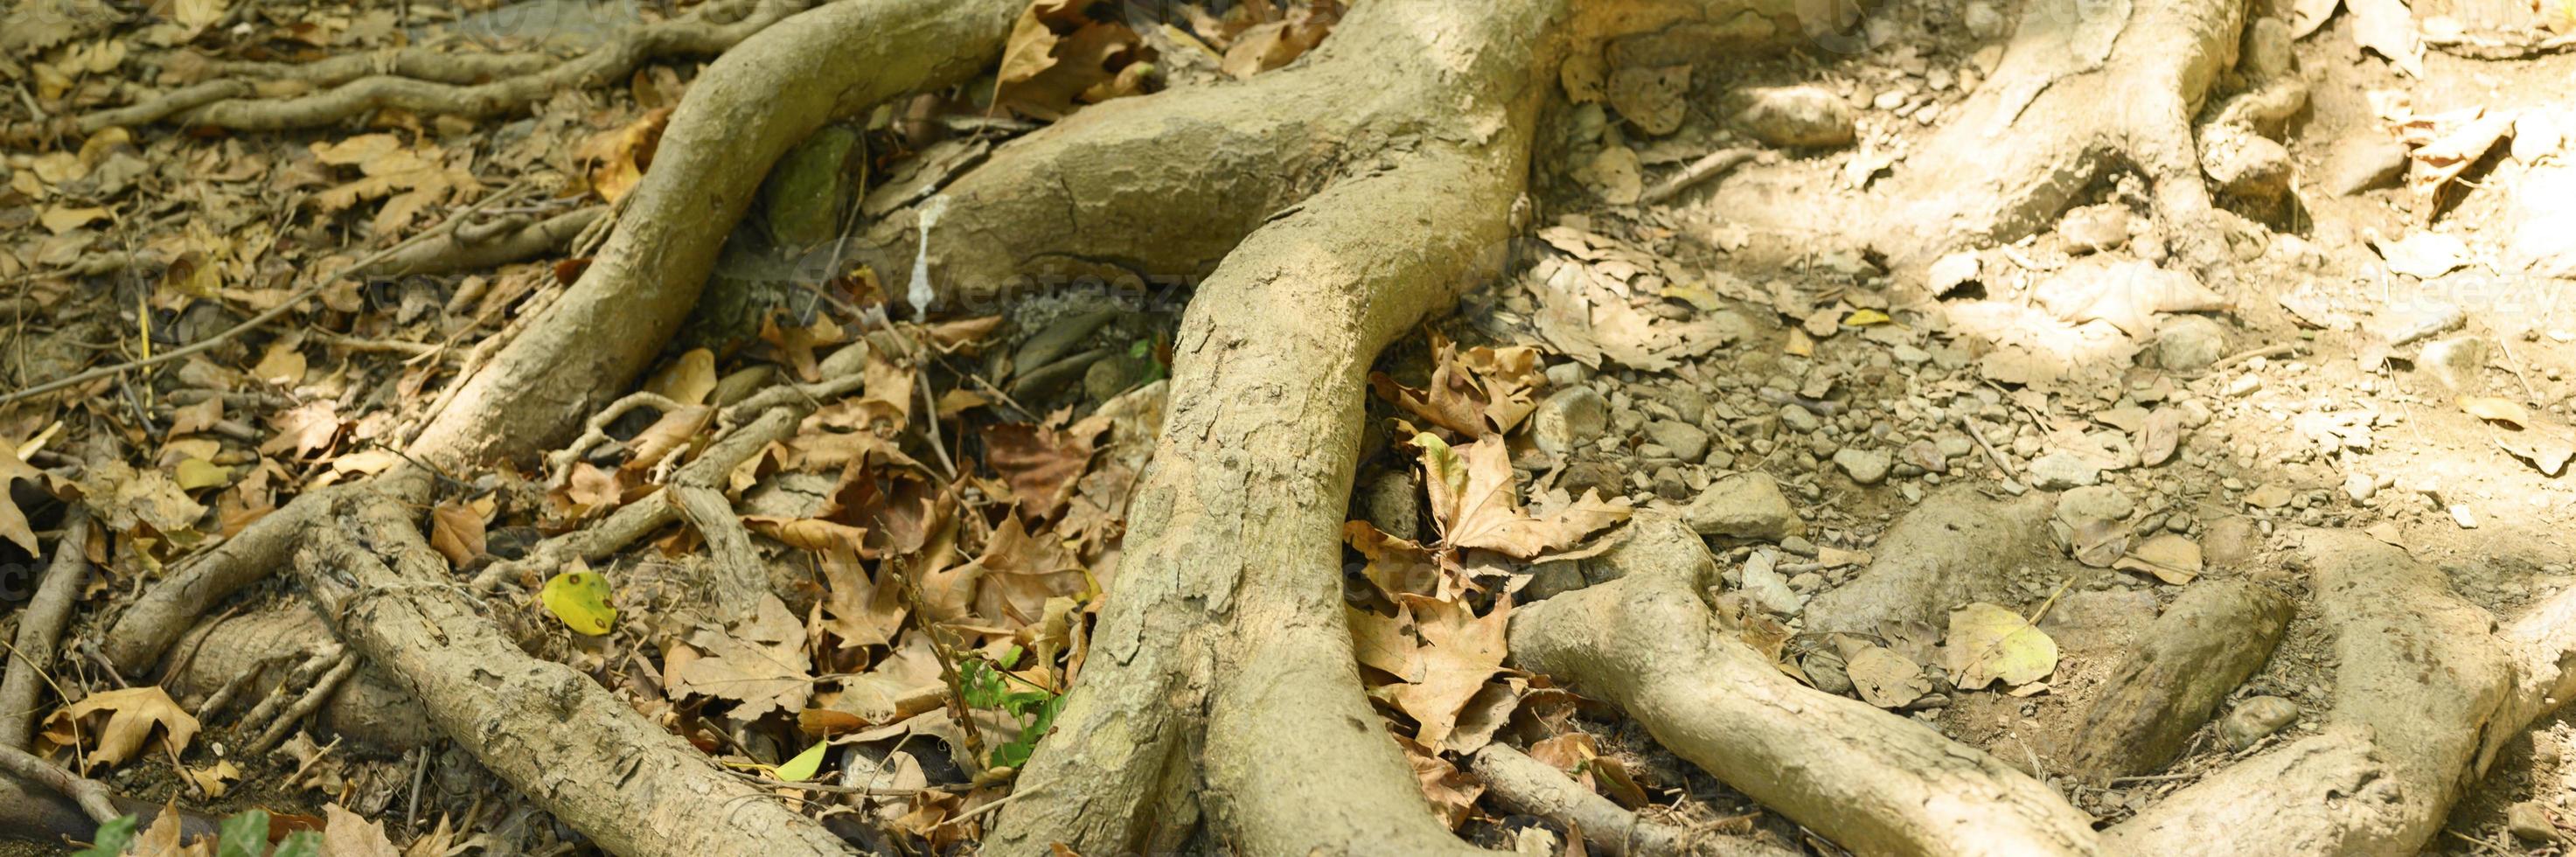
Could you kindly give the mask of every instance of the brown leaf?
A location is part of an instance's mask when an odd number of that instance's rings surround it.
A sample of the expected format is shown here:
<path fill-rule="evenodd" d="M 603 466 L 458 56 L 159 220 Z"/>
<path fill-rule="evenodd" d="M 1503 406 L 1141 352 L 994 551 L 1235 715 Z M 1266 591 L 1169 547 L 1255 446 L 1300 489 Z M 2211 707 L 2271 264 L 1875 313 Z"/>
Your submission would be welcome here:
<path fill-rule="evenodd" d="M 2179 534 L 2163 533 L 2149 538 L 2113 564 L 2114 569 L 2149 574 L 2168 584 L 2183 585 L 2197 577 L 2203 570 L 2202 550 L 2198 544 Z"/>
<path fill-rule="evenodd" d="M 1485 789 L 1484 784 L 1430 750 L 1424 744 L 1398 736 L 1397 741 L 1402 747 L 1427 800 L 1449 828 L 1455 830 L 1469 817 L 1478 798 Z"/>
<path fill-rule="evenodd" d="M 1390 601 L 1402 594 L 1437 595 L 1444 575 L 1428 551 L 1408 540 L 1385 534 L 1366 521 L 1349 521 L 1343 526 L 1344 541 L 1368 560 L 1362 572 Z"/>
<path fill-rule="evenodd" d="M 839 649 L 890 644 L 901 629 L 907 611 L 903 603 L 899 584 L 888 564 L 881 564 L 873 575 L 869 574 L 854 551 L 836 550 L 825 554 L 822 569 L 828 589 L 827 596 L 821 606 L 827 616 L 821 626 L 839 639 Z"/>
<path fill-rule="evenodd" d="M 984 619 L 1012 629 L 1041 621 L 1048 598 L 1085 594 L 1088 581 L 1081 564 L 1049 533 L 1030 534 L 1015 516 L 996 526 L 983 552 L 963 572 L 975 580 L 975 612 Z"/>
<path fill-rule="evenodd" d="M 21 478 L 42 483 L 43 473 L 19 459 L 14 450 L 0 446 L 0 538 L 6 538 L 32 555 L 40 555 L 38 541 L 22 511 L 17 507 L 10 489 L 11 484 Z"/>
<path fill-rule="evenodd" d="M 627 443 L 633 454 L 621 469 L 632 471 L 648 470 L 685 447 L 714 420 L 715 412 L 711 406 L 701 404 L 685 406 L 666 413 Z"/>
<path fill-rule="evenodd" d="M 1627 519 L 1630 511 L 1624 498 L 1605 503 L 1589 490 L 1574 504 L 1544 519 L 1530 517 L 1521 510 L 1505 444 L 1500 436 L 1488 436 L 1466 446 L 1454 449 L 1431 434 L 1418 434 L 1413 442 L 1419 448 L 1433 517 L 1445 545 L 1455 548 L 1485 548 L 1525 561 L 1572 546 L 1588 536 Z"/>
<path fill-rule="evenodd" d="M 1397 707 L 1420 723 L 1416 739 L 1435 746 L 1447 738 L 1466 704 L 1501 667 L 1506 652 L 1505 635 L 1511 604 L 1505 595 L 1486 616 L 1476 617 L 1465 603 L 1407 595 L 1400 600 L 1412 610 L 1421 644 L 1417 651 L 1421 674 L 1396 690 L 1393 697 Z"/>
<path fill-rule="evenodd" d="M 2165 407 L 2150 412 L 2140 430 L 2137 445 L 2141 464 L 2147 466 L 2159 465 L 2172 458 L 2177 449 L 2183 428 L 2183 416 L 2181 408 Z"/>
<path fill-rule="evenodd" d="M 1061 508 L 1077 478 L 1088 468 L 1096 437 L 1108 427 L 1105 421 L 1087 420 L 1068 429 L 1058 430 L 1031 424 L 996 424 L 983 430 L 987 464 L 1004 477 L 1020 505 L 1022 516 L 1032 521 L 1047 521 Z"/>
<path fill-rule="evenodd" d="M 867 529 L 822 519 L 808 518 L 804 519 L 754 515 L 745 515 L 740 519 L 752 532 L 775 539 L 794 548 L 828 554 L 840 551 L 859 552 L 867 534 Z"/>
<path fill-rule="evenodd" d="M 672 111 L 672 107 L 661 107 L 650 111 L 624 126 L 593 135 L 582 142 L 574 151 L 575 160 L 581 164 L 593 191 L 606 201 L 616 202 L 637 184 L 651 164 L 660 138 Z"/>
<path fill-rule="evenodd" d="M 802 710 L 812 693 L 811 661 L 803 650 L 806 629 L 776 596 L 764 596 L 755 615 L 729 632 L 707 628 L 692 635 L 688 643 L 705 654 L 670 671 L 671 691 L 676 695 L 696 695 L 738 701 L 730 716 L 747 722 L 774 711 Z"/>
<path fill-rule="evenodd" d="M 1257 24 L 1241 31 L 1230 44 L 1220 64 L 1220 71 L 1239 79 L 1284 66 L 1318 45 L 1340 20 L 1342 9 L 1337 0 L 1318 0 L 1290 12 L 1285 20 Z"/>
<path fill-rule="evenodd" d="M 2496 440 L 2499 446 L 2510 454 L 2531 464 L 2545 476 L 2556 477 L 2564 472 L 2571 458 L 2576 456 L 2576 445 L 2560 432 L 2544 431 L 2531 431 L 2498 436 Z"/>
<path fill-rule="evenodd" d="M 172 423 L 167 433 L 170 438 L 205 431 L 223 420 L 223 399 L 219 396 L 209 396 L 197 405 L 174 408 Z"/>
<path fill-rule="evenodd" d="M 486 551 L 486 513 L 465 502 L 452 501 L 433 508 L 430 545 L 458 568 L 465 568 Z"/>
<path fill-rule="evenodd" d="M 1114 5 L 1102 0 L 1037 0 L 1025 8 L 1013 26 L 996 78 L 994 105 L 1038 119 L 1058 120 L 1072 111 L 1077 100 L 1093 101 L 1136 93 L 1102 86 L 1120 81 L 1123 69 L 1152 60 L 1153 52 L 1132 29 L 1118 19 Z M 1094 15 L 1095 6 L 1110 6 L 1105 14 Z"/>
<path fill-rule="evenodd" d="M 342 428 L 334 400 L 318 399 L 280 413 L 270 419 L 276 433 L 259 448 L 263 454 L 274 455 L 284 452 L 300 458 L 330 447 Z"/>
<path fill-rule="evenodd" d="M 159 686 L 145 686 L 95 693 L 52 714 L 45 721 L 41 738 L 55 747 L 69 747 L 78 742 L 96 742 L 83 757 L 88 767 L 116 766 L 136 757 L 151 742 L 157 741 L 173 755 L 184 752 L 200 728 L 198 721 L 179 705 Z"/>
<path fill-rule="evenodd" d="M 1427 389 L 1406 387 L 1383 373 L 1372 373 L 1370 383 L 1379 396 L 1438 426 L 1472 437 L 1508 432 L 1535 408 L 1535 390 L 1544 383 L 1536 349 L 1523 346 L 1459 349 L 1436 330 L 1430 334 L 1435 366 Z"/>
<path fill-rule="evenodd" d="M 645 390 L 661 395 L 683 405 L 703 405 L 718 383 L 712 352 L 705 348 L 697 348 L 683 353 L 651 377 L 644 386 Z"/>
<path fill-rule="evenodd" d="M 2481 419 L 2499 423 L 2517 429 L 2523 429 L 2532 425 L 2531 417 L 2523 406 L 2509 399 L 2490 396 L 2462 396 L 2457 399 L 2458 406 L 2465 412 Z"/>
<path fill-rule="evenodd" d="M 323 832 L 323 852 L 334 857 L 401 857 L 402 853 L 390 841 L 381 822 L 371 822 L 333 802 L 324 806 L 326 825 Z"/>

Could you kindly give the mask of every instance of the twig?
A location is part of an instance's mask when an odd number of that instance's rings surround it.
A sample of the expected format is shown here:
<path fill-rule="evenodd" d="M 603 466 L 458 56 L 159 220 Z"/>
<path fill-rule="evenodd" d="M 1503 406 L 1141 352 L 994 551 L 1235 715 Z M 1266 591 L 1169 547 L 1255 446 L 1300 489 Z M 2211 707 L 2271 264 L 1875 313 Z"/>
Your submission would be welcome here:
<path fill-rule="evenodd" d="M 943 681 L 948 687 L 947 710 L 960 728 L 961 736 L 967 747 L 970 764 L 976 769 L 972 772 L 979 776 L 984 772 L 986 756 L 980 731 L 967 704 L 962 677 L 956 666 L 955 654 L 928 616 L 918 582 L 901 563 L 889 571 L 899 583 L 898 591 L 910 614 L 917 618 L 920 629 L 927 636 L 940 667 Z M 890 557 L 887 562 L 898 562 Z"/>
<path fill-rule="evenodd" d="M 53 560 L 30 601 L 21 613 L 4 680 L 0 678 L 0 748 L 26 749 L 32 736 L 31 722 L 40 683 L 53 684 L 45 672 L 56 656 L 60 636 L 88 572 L 84 554 L 89 534 L 89 514 L 83 506 L 74 505 L 66 516 Z M 58 685 L 55 693 L 64 695 Z"/>
<path fill-rule="evenodd" d="M 239 730 L 264 730 L 272 719 L 287 705 L 289 696 L 295 689 L 314 681 L 325 671 L 336 669 L 340 662 L 348 657 L 347 649 L 337 643 L 328 643 L 326 648 L 311 655 L 290 672 L 249 712 L 236 724 Z"/>
<path fill-rule="evenodd" d="M 2206 369 L 2191 377 L 2200 377 L 2226 370 L 2240 364 L 2259 358 L 2290 356 L 2295 354 L 2301 349 L 2298 343 L 2281 343 L 2273 345 L 2257 348 L 2231 355 L 2213 363 Z"/>
<path fill-rule="evenodd" d="M 815 782 L 790 782 L 768 777 L 736 772 L 738 776 L 762 787 L 789 789 L 835 794 L 852 794 L 870 796 L 892 796 L 903 797 L 914 796 L 929 790 L 921 788 L 891 788 L 848 786 Z"/>
<path fill-rule="evenodd" d="M 25 780 L 42 784 L 73 799 L 92 820 L 102 824 L 120 817 L 105 785 L 51 764 L 23 750 L 13 747 L 0 747 L 0 769 Z"/>
<path fill-rule="evenodd" d="M 1722 174 L 1747 161 L 1752 160 L 1761 154 L 1760 150 L 1745 148 L 1730 148 L 1711 153 L 1696 160 L 1677 174 L 1643 194 L 1639 200 L 1640 204 L 1649 205 L 1662 202 L 1704 180 Z"/>
<path fill-rule="evenodd" d="M 281 743 L 296 724 L 319 709 L 339 688 L 360 664 L 360 657 L 344 652 L 342 657 L 292 705 L 269 725 L 246 749 L 254 756 L 264 755 Z"/>
<path fill-rule="evenodd" d="M 2009 463 L 1987 440 L 1969 415 L 1963 413 L 1959 417 L 1959 423 L 1989 459 L 2003 474 L 2008 481 L 2020 482 L 2019 476 Z"/>
<path fill-rule="evenodd" d="M 0 395 L 0 406 L 100 379 L 185 358 L 211 349 L 292 312 L 331 284 L 404 248 L 451 229 L 473 212 L 511 195 L 526 183 L 525 178 L 458 210 L 430 229 L 366 256 L 301 289 L 277 305 L 233 327 L 193 343 L 145 358 L 90 370 L 24 389 Z"/>
<path fill-rule="evenodd" d="M 934 828 L 963 822 L 993 811 L 1006 804 L 1023 796 L 1044 791 L 1047 784 L 1039 783 L 1024 789 L 1017 790 L 993 801 L 975 807 L 937 824 Z"/>

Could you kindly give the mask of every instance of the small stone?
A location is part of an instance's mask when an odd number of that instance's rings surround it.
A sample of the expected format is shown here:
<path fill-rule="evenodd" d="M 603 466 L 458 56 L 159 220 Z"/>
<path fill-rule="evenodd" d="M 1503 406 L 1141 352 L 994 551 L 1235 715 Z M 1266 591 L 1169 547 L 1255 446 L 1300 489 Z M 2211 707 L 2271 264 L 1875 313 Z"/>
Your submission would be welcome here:
<path fill-rule="evenodd" d="M 2481 376 L 2490 348 L 2486 338 L 2473 335 L 2458 335 L 2437 340 L 2424 346 L 2416 363 L 2449 391 L 2462 394 L 2477 393 L 2484 388 Z"/>
<path fill-rule="evenodd" d="M 1783 551 L 1800 557 L 1813 558 L 1819 554 L 1819 548 L 1810 540 L 1800 535 L 1792 535 L 1779 541 L 1779 545 Z"/>
<path fill-rule="evenodd" d="M 2395 185 L 2407 168 L 2409 153 L 2404 145 L 2377 132 L 2366 132 L 2345 138 L 2331 146 L 2320 171 L 2320 189 L 2331 195 L 2346 196 Z"/>
<path fill-rule="evenodd" d="M 1888 474 L 1893 462 L 1891 453 L 1883 449 L 1865 450 L 1845 448 L 1833 454 L 1832 461 L 1847 473 L 1854 482 L 1863 485 L 1874 485 L 1883 481 Z"/>
<path fill-rule="evenodd" d="M 2266 483 L 2247 493 L 2244 498 L 2245 503 L 2256 508 L 2271 510 L 2276 510 L 2288 505 L 2294 493 L 2287 487 L 2274 483 Z"/>
<path fill-rule="evenodd" d="M 1561 390 L 1581 386 L 1591 379 L 1592 373 L 1591 369 L 1578 362 L 1567 361 L 1548 366 L 1544 372 L 1550 386 Z"/>
<path fill-rule="evenodd" d="M 1748 105 L 1736 114 L 1735 121 L 1750 136 L 1768 145 L 1779 147 L 1823 147 L 1848 145 L 1855 139 L 1855 115 L 1849 104 L 1826 89 L 1811 85 L 1755 88 L 1746 92 Z"/>
<path fill-rule="evenodd" d="M 1821 420 L 1810 411 L 1796 405 L 1787 405 L 1781 409 L 1780 416 L 1783 425 L 1800 433 L 1812 433 L 1822 426 Z"/>
<path fill-rule="evenodd" d="M 2102 467 L 2098 462 L 2086 456 L 2068 452 L 2052 452 L 2032 459 L 2029 464 L 2028 475 L 2035 487 L 2041 490 L 2057 491 L 2098 484 Z"/>
<path fill-rule="evenodd" d="M 2221 323 L 2202 316 L 2185 314 L 2167 317 L 2156 331 L 2155 347 L 2159 365 L 2166 370 L 2186 372 L 2204 369 L 2225 356 L 2227 330 Z"/>
<path fill-rule="evenodd" d="M 1533 444 L 1543 451 L 1561 458 L 1578 449 L 1588 447 L 1606 431 L 1610 422 L 1610 405 L 1601 394 L 1586 386 L 1572 386 L 1551 395 L 1531 414 L 1530 436 Z"/>
<path fill-rule="evenodd" d="M 2470 508 L 2463 504 L 2451 504 L 2447 509 L 2450 516 L 2458 527 L 2465 529 L 2474 529 L 2478 527 L 2478 523 Z"/>
<path fill-rule="evenodd" d="M 1769 551 L 1755 551 L 1740 569 L 1741 592 L 1755 604 L 1779 615 L 1794 616 L 1802 610 L 1807 599 L 1790 587 L 1786 579 L 1776 569 L 1776 554 Z"/>
<path fill-rule="evenodd" d="M 1411 539 L 1418 536 L 1422 493 L 1415 470 L 1408 468 L 1383 472 L 1366 482 L 1362 492 L 1363 512 L 1369 522 L 1381 532 L 1400 538 Z"/>
<path fill-rule="evenodd" d="M 2225 391 L 2228 396 L 2241 398 L 2260 390 L 2264 385 L 2263 380 L 2258 376 L 2250 374 L 2238 376 L 2230 381 Z"/>
<path fill-rule="evenodd" d="M 1980 40 L 1992 40 L 2002 36 L 2007 32 L 2008 22 L 1992 3 L 1972 2 L 1963 9 L 1962 18 L 1970 34 Z"/>
<path fill-rule="evenodd" d="M 1580 458 L 1569 465 L 1559 480 L 1559 486 L 1565 489 L 1571 496 L 1580 497 L 1589 492 L 1595 492 L 1606 498 L 1621 496 L 1625 493 L 1622 471 L 1608 462 L 1593 458 Z"/>
<path fill-rule="evenodd" d="M 1577 560 L 1558 560 L 1538 563 L 1530 567 L 1532 576 L 1519 593 L 1523 601 L 1534 601 L 1582 588 L 1588 583 L 1581 569 L 1581 562 Z"/>
<path fill-rule="evenodd" d="M 1690 423 L 1673 420 L 1655 420 L 1645 425 L 1645 433 L 1656 443 L 1669 450 L 1672 456 L 1687 461 L 1697 461 L 1705 455 L 1710 438 L 1707 432 Z"/>
<path fill-rule="evenodd" d="M 2557 842 L 2561 836 L 2546 807 L 2536 801 L 2522 801 L 2509 806 L 2507 812 L 2507 826 L 2510 833 L 2517 838 L 2533 842 Z"/>
<path fill-rule="evenodd" d="M 2087 252 L 2098 252 L 2117 248 L 2127 243 L 2131 234 L 2132 214 L 2124 207 L 2114 202 L 2070 209 L 2058 224 L 2057 232 L 2072 248 Z"/>
<path fill-rule="evenodd" d="M 1944 255 L 1930 265 L 1926 273 L 1926 285 L 1935 296 L 1945 296 L 1966 284 L 1977 281 L 1981 275 L 1981 260 L 1975 253 L 1962 251 Z"/>
<path fill-rule="evenodd" d="M 1848 677 L 1846 662 L 1840 655 L 1828 649 L 1820 648 L 1806 654 L 1800 661 L 1800 667 L 1807 675 L 1815 689 L 1831 694 L 1849 696 L 1855 691 Z"/>
<path fill-rule="evenodd" d="M 2055 510 L 2055 518 L 2072 526 L 2095 520 L 2119 521 L 2127 519 L 2135 510 L 2135 503 L 2128 495 L 2113 487 L 2096 485 L 2080 487 L 2065 491 L 2059 498 Z"/>
<path fill-rule="evenodd" d="M 1696 532 L 1704 536 L 1717 536 L 1775 541 L 1796 536 L 1804 531 L 1804 523 L 1772 477 L 1761 473 L 1737 473 L 1718 478 L 1683 511 L 1683 520 Z"/>
<path fill-rule="evenodd" d="M 2289 725 L 2298 716 L 2298 706 L 2289 699 L 2273 696 L 2258 696 L 2239 702 L 2221 724 L 2222 733 L 2232 747 L 2241 750 Z"/>
<path fill-rule="evenodd" d="M 2369 500 L 2376 492 L 2378 488 L 2377 480 L 2360 471 L 2349 472 L 2343 484 L 2344 493 L 2355 503 L 2361 503 Z"/>

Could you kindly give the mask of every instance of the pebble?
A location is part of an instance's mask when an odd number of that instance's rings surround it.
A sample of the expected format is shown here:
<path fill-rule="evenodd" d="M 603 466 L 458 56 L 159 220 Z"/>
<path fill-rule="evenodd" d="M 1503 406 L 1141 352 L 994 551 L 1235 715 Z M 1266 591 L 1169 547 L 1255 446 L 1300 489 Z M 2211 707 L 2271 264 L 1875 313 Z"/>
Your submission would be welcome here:
<path fill-rule="evenodd" d="M 2037 489 L 2055 491 L 2093 485 L 2099 482 L 2101 468 L 2098 463 L 2085 456 L 2066 452 L 2052 452 L 2030 460 L 2027 474 Z"/>
<path fill-rule="evenodd" d="M 1586 386 L 1572 386 L 1545 398 L 1531 416 L 1530 436 L 1533 444 L 1549 454 L 1562 458 L 1575 450 L 1589 446 L 1607 430 L 1610 419 L 1610 404 L 1601 394 Z"/>
<path fill-rule="evenodd" d="M 2167 317 L 2155 333 L 2155 347 L 2159 364 L 2162 368 L 2173 371 L 2196 371 L 2206 368 L 2225 356 L 2227 331 L 2223 325 L 2206 317 L 2185 314 Z"/>
<path fill-rule="evenodd" d="M 2234 749 L 2243 749 L 2289 725 L 2298 716 L 2298 706 L 2289 699 L 2275 696 L 2256 696 L 2239 702 L 2222 723 L 2221 732 Z"/>
<path fill-rule="evenodd" d="M 1782 424 L 1795 431 L 1802 433 L 1812 433 L 1823 425 L 1819 418 L 1804 408 L 1794 405 L 1783 406 L 1780 412 Z"/>
<path fill-rule="evenodd" d="M 1992 3 L 1972 2 L 1965 7 L 1962 14 L 1963 20 L 1970 34 L 1979 40 L 1992 40 L 2005 35 L 2009 25 L 2005 18 Z"/>
<path fill-rule="evenodd" d="M 2364 132 L 2347 137 L 2332 145 L 2322 165 L 2319 187 L 2327 193 L 2337 196 L 2347 196 L 2395 185 L 2407 168 L 2409 153 L 2404 145 L 2380 133 Z"/>
<path fill-rule="evenodd" d="M 1892 466 L 1892 455 L 1885 449 L 1862 450 L 1851 448 L 1845 448 L 1833 454 L 1832 461 L 1857 483 L 1863 485 L 1875 485 L 1885 480 Z"/>
<path fill-rule="evenodd" d="M 2507 811 L 2507 827 L 2511 834 L 2526 841 L 2537 842 L 2557 842 L 2561 837 L 2546 808 L 2537 801 L 2523 801 L 2511 805 Z"/>
<path fill-rule="evenodd" d="M 1772 476 L 1760 473 L 1736 473 L 1719 478 L 1702 491 L 1683 512 L 1683 521 L 1700 535 L 1779 541 L 1803 533 L 1805 525 Z"/>
<path fill-rule="evenodd" d="M 1647 436 L 1670 452 L 1672 456 L 1687 461 L 1699 461 L 1706 453 L 1710 438 L 1707 432 L 1692 424 L 1675 420 L 1655 420 L 1647 424 L 1644 429 Z"/>
<path fill-rule="evenodd" d="M 1811 85 L 1755 88 L 1747 91 L 1748 105 L 1736 114 L 1735 121 L 1750 137 L 1775 147 L 1824 147 L 1849 145 L 1855 138 L 1855 112 L 1849 104 L 1826 89 Z"/>

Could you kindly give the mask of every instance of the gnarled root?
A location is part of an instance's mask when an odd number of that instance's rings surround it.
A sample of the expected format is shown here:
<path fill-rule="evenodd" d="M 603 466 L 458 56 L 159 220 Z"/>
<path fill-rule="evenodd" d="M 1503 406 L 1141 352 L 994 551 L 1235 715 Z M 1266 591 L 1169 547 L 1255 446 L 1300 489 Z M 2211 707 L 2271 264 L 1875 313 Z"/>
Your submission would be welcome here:
<path fill-rule="evenodd" d="M 2118 777 L 2152 773 L 2174 760 L 2224 697 L 2261 667 L 2283 634 L 2294 609 L 2287 596 L 2271 589 L 2242 580 L 2212 580 L 2190 585 L 2148 629 L 2132 653 L 2099 694 L 2074 742 L 2073 764 L 2086 779 L 2099 787 Z"/>
<path fill-rule="evenodd" d="M 1510 650 L 1520 666 L 1570 680 L 1581 693 L 1614 703 L 1643 725 L 1663 746 L 1781 814 L 1858 853 L 1920 854 L 2080 854 L 2095 850 L 2090 819 L 2040 783 L 1983 753 L 1858 701 L 1809 689 L 1782 673 L 1716 619 L 1700 594 L 1719 582 L 1717 565 L 1695 533 L 1671 517 L 1641 513 L 1619 545 L 1596 561 L 1620 578 L 1520 608 L 1510 625 Z"/>

